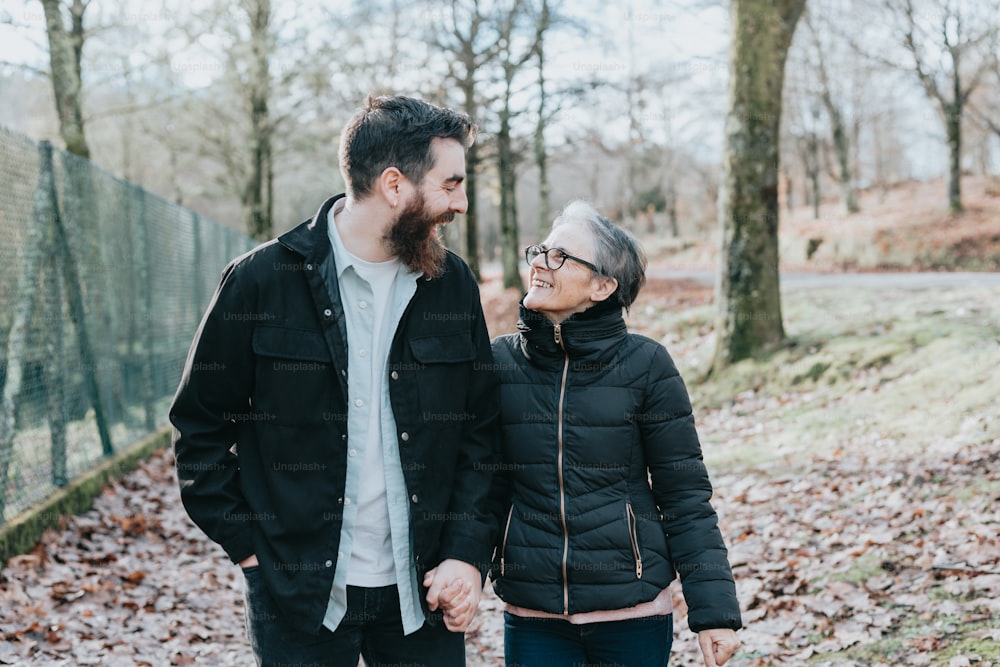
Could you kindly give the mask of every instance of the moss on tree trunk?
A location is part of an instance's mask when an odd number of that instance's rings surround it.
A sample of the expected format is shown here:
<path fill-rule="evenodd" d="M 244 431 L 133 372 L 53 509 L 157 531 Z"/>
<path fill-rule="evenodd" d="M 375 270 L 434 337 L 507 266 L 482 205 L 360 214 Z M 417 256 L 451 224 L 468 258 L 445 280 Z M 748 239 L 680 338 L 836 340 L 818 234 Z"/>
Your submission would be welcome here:
<path fill-rule="evenodd" d="M 729 107 L 726 125 L 724 174 L 719 210 L 722 239 L 722 253 L 717 292 L 716 348 L 712 368 L 717 369 L 778 345 L 784 339 L 778 273 L 778 208 L 779 132 L 785 60 L 795 27 L 806 0 L 731 0 L 731 25 Z"/>

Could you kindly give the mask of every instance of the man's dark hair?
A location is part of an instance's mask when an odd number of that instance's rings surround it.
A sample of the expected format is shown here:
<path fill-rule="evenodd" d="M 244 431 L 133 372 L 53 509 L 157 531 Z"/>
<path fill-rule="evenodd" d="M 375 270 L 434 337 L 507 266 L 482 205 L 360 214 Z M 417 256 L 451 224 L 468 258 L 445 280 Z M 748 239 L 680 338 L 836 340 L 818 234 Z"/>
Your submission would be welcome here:
<path fill-rule="evenodd" d="M 476 132 L 474 123 L 467 115 L 413 98 L 401 96 L 376 96 L 370 93 L 363 108 L 348 121 L 341 135 L 340 164 L 347 191 L 353 198 L 361 200 L 370 194 L 378 178 L 386 168 L 395 167 L 414 184 L 419 184 L 435 162 L 430 145 L 434 138 L 454 139 L 467 148 L 474 142 Z"/>

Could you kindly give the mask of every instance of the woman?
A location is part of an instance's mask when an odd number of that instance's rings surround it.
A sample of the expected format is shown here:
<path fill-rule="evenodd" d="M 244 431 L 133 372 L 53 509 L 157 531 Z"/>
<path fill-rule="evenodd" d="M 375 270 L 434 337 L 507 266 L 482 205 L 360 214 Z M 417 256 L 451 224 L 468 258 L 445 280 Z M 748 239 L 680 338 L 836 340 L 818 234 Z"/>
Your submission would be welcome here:
<path fill-rule="evenodd" d="M 734 631 L 742 627 L 732 574 L 715 512 L 709 502 L 712 490 L 704 464 L 685 386 L 665 348 L 651 339 L 627 332 L 621 309 L 630 307 L 645 279 L 645 258 L 635 239 L 579 200 L 565 207 L 544 244 L 526 248 L 531 284 L 521 303 L 519 333 L 499 337 L 493 341 L 494 361 L 502 382 L 503 467 L 493 496 L 503 511 L 491 575 L 495 592 L 505 603 L 505 653 L 507 665 L 557 667 L 580 665 L 665 666 L 673 636 L 669 585 L 679 571 L 689 612 L 689 626 L 697 632 L 706 665 L 723 665 L 740 644 Z"/>

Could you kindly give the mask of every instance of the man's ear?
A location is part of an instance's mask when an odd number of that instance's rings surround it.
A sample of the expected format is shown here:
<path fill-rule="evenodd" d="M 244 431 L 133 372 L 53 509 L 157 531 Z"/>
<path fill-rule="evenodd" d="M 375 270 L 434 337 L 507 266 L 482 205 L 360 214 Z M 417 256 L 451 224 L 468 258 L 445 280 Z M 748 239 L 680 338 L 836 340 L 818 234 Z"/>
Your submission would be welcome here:
<path fill-rule="evenodd" d="M 597 302 L 605 301 L 617 290 L 618 282 L 616 278 L 605 276 L 599 276 L 594 279 L 594 286 L 592 289 L 590 297 L 592 301 Z"/>
<path fill-rule="evenodd" d="M 399 169 L 395 167 L 387 167 L 380 175 L 378 181 L 378 192 L 388 206 L 395 208 L 399 203 L 401 196 L 400 191 L 405 181 L 405 177 Z"/>

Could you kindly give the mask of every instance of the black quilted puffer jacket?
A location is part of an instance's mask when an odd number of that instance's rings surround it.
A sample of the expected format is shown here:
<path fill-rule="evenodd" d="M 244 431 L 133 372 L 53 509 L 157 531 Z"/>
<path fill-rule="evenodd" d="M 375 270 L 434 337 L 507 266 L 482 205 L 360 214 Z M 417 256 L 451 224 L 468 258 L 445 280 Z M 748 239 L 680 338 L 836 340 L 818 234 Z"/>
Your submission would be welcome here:
<path fill-rule="evenodd" d="M 710 500 L 713 491 L 704 464 L 686 387 L 665 347 L 644 336 L 628 333 L 619 306 L 605 302 L 554 325 L 539 313 L 521 307 L 520 333 L 497 337 L 493 342 L 494 363 L 502 384 L 501 412 L 503 459 L 492 497 L 500 532 L 490 575 L 500 598 L 517 606 L 561 614 L 625 608 L 653 599 L 680 573 L 691 630 L 742 627 L 727 551 Z"/>

